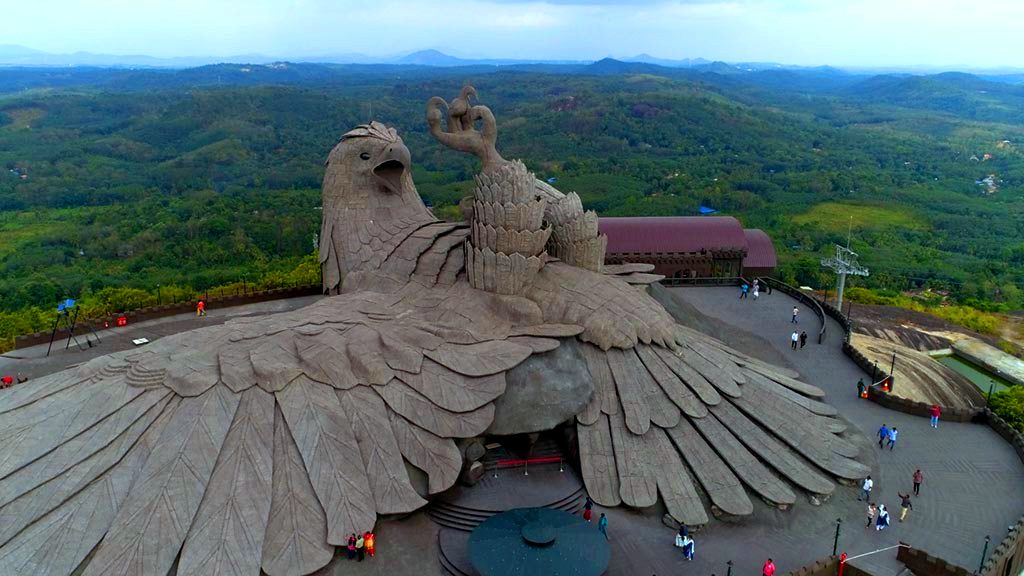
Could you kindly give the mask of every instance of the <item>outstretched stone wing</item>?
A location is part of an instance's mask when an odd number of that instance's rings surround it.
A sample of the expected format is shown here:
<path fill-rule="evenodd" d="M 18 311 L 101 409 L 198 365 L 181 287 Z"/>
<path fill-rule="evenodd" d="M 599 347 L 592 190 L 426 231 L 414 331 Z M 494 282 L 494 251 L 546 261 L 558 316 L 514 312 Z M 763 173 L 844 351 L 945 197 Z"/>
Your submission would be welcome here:
<path fill-rule="evenodd" d="M 746 515 L 754 512 L 748 491 L 784 508 L 797 501 L 792 486 L 822 497 L 834 491 L 833 478 L 858 479 L 869 471 L 855 459 L 858 449 L 839 435 L 846 426 L 835 417 L 835 409 L 821 401 L 822 390 L 794 379 L 797 374 L 753 360 L 702 334 L 678 325 L 671 346 L 640 342 L 632 348 L 604 350 L 589 344 L 584 354 L 596 388 L 593 398 L 577 419 L 582 475 L 592 499 L 605 506 L 649 507 L 662 497 L 671 516 L 680 522 L 694 525 L 708 522 L 707 505 L 717 514 Z"/>
<path fill-rule="evenodd" d="M 451 487 L 463 464 L 453 439 L 479 435 L 493 422 L 493 401 L 505 391 L 505 373 L 536 352 L 559 344 L 549 336 L 576 335 L 581 327 L 544 323 L 540 309 L 528 300 L 493 295 L 459 284 L 410 287 L 393 294 L 359 293 L 327 298 L 296 313 L 235 321 L 158 340 L 144 350 L 114 354 L 69 371 L 33 380 L 0 395 L 0 574 L 69 575 L 92 553 L 83 574 L 166 574 L 178 558 L 178 574 L 308 574 L 323 567 L 351 534 L 371 530 L 380 515 L 409 513 L 426 504 L 425 497 Z M 426 472 L 428 483 L 419 493 L 408 477 L 407 463 Z"/>

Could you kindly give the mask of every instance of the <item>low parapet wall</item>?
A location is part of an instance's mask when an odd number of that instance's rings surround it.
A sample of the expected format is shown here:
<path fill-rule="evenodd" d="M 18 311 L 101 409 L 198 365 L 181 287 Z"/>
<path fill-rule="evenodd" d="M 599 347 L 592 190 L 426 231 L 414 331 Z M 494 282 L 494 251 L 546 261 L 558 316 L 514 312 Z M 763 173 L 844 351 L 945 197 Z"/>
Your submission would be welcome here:
<path fill-rule="evenodd" d="M 985 576 L 1001 576 L 1021 574 L 1024 570 L 1024 516 L 1022 516 L 1010 530 L 1005 538 L 993 549 L 991 554 L 982 567 L 981 574 Z"/>
<path fill-rule="evenodd" d="M 76 336 L 86 337 L 90 326 L 95 330 L 105 329 L 105 323 L 112 327 L 116 326 L 117 317 L 125 317 L 130 325 L 137 322 L 187 313 L 195 313 L 195 301 L 186 302 L 148 307 L 100 318 L 80 320 L 76 329 Z M 206 308 L 210 310 L 267 301 L 320 294 L 322 288 L 318 285 L 313 285 L 248 292 L 206 299 Z M 48 331 L 29 334 L 15 337 L 14 349 L 21 349 L 40 344 L 49 343 L 52 333 Z M 62 329 L 57 331 L 53 341 L 57 342 L 68 337 L 68 332 Z"/>
<path fill-rule="evenodd" d="M 971 576 L 972 572 L 960 566 L 948 562 L 924 551 L 907 546 L 900 546 L 897 552 L 897 559 L 901 562 L 916 576 Z"/>
<path fill-rule="evenodd" d="M 870 385 L 868 389 L 868 399 L 887 408 L 909 414 L 924 417 L 930 417 L 931 404 L 907 399 L 888 393 L 876 385 Z M 887 375 L 883 370 L 879 370 L 875 363 L 853 345 L 847 336 L 842 345 L 843 353 L 871 377 L 871 382 L 876 383 Z M 940 406 L 943 420 L 958 422 L 965 422 L 987 420 L 985 413 L 987 408 L 956 408 Z M 898 382 L 893 381 L 892 386 L 898 386 Z M 840 314 L 837 310 L 829 306 L 835 313 Z"/>
<path fill-rule="evenodd" d="M 874 385 L 868 388 L 868 399 L 886 408 L 912 415 L 924 417 L 930 417 L 931 404 L 907 399 L 886 392 Z M 957 422 L 985 421 L 984 413 L 987 408 L 953 408 L 941 407 L 941 420 Z"/>
<path fill-rule="evenodd" d="M 785 576 L 837 576 L 839 567 L 840 560 L 840 556 L 829 556 L 810 565 L 805 566 L 795 571 L 790 572 Z M 858 568 L 847 562 L 843 568 L 843 576 L 874 576 L 867 572 Z"/>

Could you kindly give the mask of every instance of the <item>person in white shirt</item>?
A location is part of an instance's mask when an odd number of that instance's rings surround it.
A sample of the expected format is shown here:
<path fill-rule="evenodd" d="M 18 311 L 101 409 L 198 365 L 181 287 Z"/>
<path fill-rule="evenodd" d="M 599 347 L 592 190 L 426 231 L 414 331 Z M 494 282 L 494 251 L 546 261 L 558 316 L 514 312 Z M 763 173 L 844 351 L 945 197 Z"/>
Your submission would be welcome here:
<path fill-rule="evenodd" d="M 863 493 L 861 497 L 858 497 L 858 501 L 862 500 L 868 501 L 870 496 L 871 491 L 873 487 L 873 481 L 871 476 L 867 476 L 867 477 L 862 484 L 862 489 Z"/>

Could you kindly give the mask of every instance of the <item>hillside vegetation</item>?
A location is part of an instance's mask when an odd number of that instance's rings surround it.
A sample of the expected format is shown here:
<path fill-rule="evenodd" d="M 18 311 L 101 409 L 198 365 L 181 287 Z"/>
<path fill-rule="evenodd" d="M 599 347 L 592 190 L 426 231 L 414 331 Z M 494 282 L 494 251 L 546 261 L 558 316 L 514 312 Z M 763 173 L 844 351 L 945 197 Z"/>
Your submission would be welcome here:
<path fill-rule="evenodd" d="M 12 319 L 31 306 L 47 312 L 62 297 L 89 297 L 109 288 L 133 288 L 154 296 L 158 284 L 191 291 L 292 272 L 312 252 L 320 221 L 319 190 L 323 160 L 342 132 L 372 117 L 397 127 L 413 154 L 415 180 L 422 195 L 443 215 L 454 214 L 459 199 L 470 192 L 475 162 L 436 145 L 426 132 L 423 107 L 430 95 L 456 95 L 463 82 L 472 82 L 499 119 L 499 146 L 505 156 L 522 158 L 541 178 L 555 177 L 559 189 L 579 192 L 586 205 L 605 215 L 692 215 L 703 204 L 770 232 L 781 256 L 781 275 L 796 283 L 823 286 L 829 281 L 817 262 L 852 231 L 852 245 L 873 274 L 859 285 L 896 291 L 924 286 L 946 288 L 955 301 L 991 310 L 1020 309 L 1024 299 L 1024 125 L 1018 115 L 1018 87 L 1008 85 L 975 97 L 963 78 L 932 77 L 924 88 L 899 77 L 836 82 L 832 88 L 812 91 L 807 76 L 725 76 L 636 65 L 620 70 L 606 63 L 596 71 L 445 69 L 430 74 L 413 66 L 405 76 L 393 70 L 250 66 L 258 75 L 230 65 L 175 72 L 84 71 L 54 77 L 55 87 L 24 71 L 0 71 L 0 90 L 30 88 L 0 97 L 0 308 Z M 933 93 L 949 89 L 949 100 L 922 97 L 925 87 Z M 0 319 L 0 335 L 10 335 L 14 322 Z M 996 189 L 977 183 L 993 173 Z"/>

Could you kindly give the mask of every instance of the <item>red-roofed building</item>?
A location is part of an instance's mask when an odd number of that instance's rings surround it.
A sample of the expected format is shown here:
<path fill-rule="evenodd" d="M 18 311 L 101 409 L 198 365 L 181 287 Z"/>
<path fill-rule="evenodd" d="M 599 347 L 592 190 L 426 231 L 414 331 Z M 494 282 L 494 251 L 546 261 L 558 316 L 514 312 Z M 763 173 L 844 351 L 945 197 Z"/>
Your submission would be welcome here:
<path fill-rule="evenodd" d="M 777 265 L 777 256 L 771 239 L 765 232 L 759 229 L 744 229 L 747 242 L 747 254 L 743 261 L 744 275 L 754 277 L 772 275 Z"/>
<path fill-rule="evenodd" d="M 656 273 L 672 278 L 703 277 L 766 276 L 774 271 L 776 256 L 770 238 L 761 230 L 744 230 L 737 219 L 725 216 L 703 217 L 663 217 L 599 218 L 599 231 L 608 236 L 606 263 L 642 262 L 654 264 Z"/>

